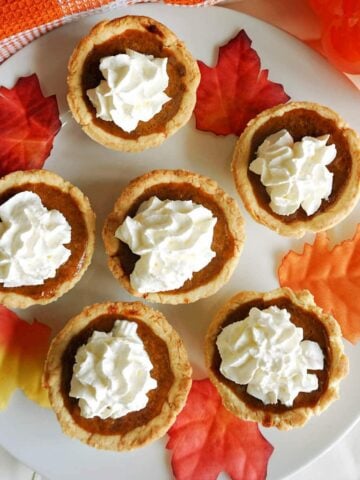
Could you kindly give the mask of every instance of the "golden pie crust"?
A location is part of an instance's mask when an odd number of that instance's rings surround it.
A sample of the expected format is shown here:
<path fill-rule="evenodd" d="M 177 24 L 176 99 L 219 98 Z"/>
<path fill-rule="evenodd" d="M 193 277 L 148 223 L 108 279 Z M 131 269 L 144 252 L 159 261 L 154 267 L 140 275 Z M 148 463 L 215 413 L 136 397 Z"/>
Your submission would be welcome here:
<path fill-rule="evenodd" d="M 323 312 L 314 302 L 313 296 L 306 290 L 296 293 L 288 288 L 281 288 L 267 293 L 248 291 L 240 292 L 228 301 L 217 313 L 209 327 L 205 342 L 205 357 L 210 379 L 218 389 L 226 408 L 242 419 L 259 422 L 266 427 L 275 427 L 284 430 L 302 426 L 313 414 L 318 415 L 339 397 L 339 382 L 348 374 L 348 360 L 344 353 L 340 327 L 336 320 L 330 315 Z M 312 371 L 318 376 L 319 386 L 318 391 L 307 393 L 299 393 L 295 399 L 292 407 L 287 407 L 279 403 L 272 405 L 268 405 L 246 393 L 246 385 L 242 386 L 224 377 L 220 372 L 219 367 L 221 360 L 216 344 L 217 337 L 224 326 L 240 320 L 246 318 L 251 307 L 266 308 L 271 305 L 276 305 L 283 309 L 287 304 L 290 311 L 292 320 L 295 325 L 304 327 L 304 340 L 312 340 L 318 342 L 325 356 L 324 365 L 324 371 Z"/>
<path fill-rule="evenodd" d="M 92 209 L 88 198 L 76 187 L 56 174 L 46 170 L 30 170 L 11 173 L 0 179 L 0 204 L 21 191 L 29 190 L 39 195 L 45 207 L 49 209 L 58 209 L 67 219 L 72 229 L 72 240 L 68 246 L 72 253 L 67 262 L 58 268 L 55 278 L 45 280 L 43 285 L 20 287 L 5 287 L 0 283 L 0 302 L 10 308 L 26 308 L 35 304 L 46 304 L 56 300 L 75 286 L 87 269 L 91 261 L 94 249 L 95 237 L 95 215 Z"/>
<path fill-rule="evenodd" d="M 196 61 L 183 43 L 165 26 L 153 19 L 143 16 L 134 16 L 130 15 L 101 22 L 94 26 L 88 35 L 82 39 L 75 49 L 70 59 L 68 67 L 68 103 L 74 117 L 87 135 L 97 142 L 111 149 L 130 152 L 135 152 L 160 145 L 165 139 L 174 133 L 190 119 L 196 100 L 196 92 L 200 79 L 200 72 Z M 165 91 L 172 99 L 163 106 L 161 111 L 148 122 L 140 122 L 137 128 L 132 132 L 128 133 L 118 127 L 114 123 L 96 119 L 95 110 L 86 95 L 86 90 L 97 86 L 93 80 L 94 74 L 91 55 L 100 55 L 96 52 L 103 52 L 99 58 L 124 52 L 126 48 L 130 48 L 140 53 L 151 54 L 157 57 L 168 57 L 168 65 L 169 85 Z"/>
<path fill-rule="evenodd" d="M 247 210 L 255 220 L 282 235 L 288 236 L 301 237 L 307 232 L 317 232 L 331 228 L 345 218 L 355 206 L 359 198 L 360 192 L 360 139 L 356 132 L 350 128 L 338 114 L 329 108 L 318 104 L 307 102 L 289 102 L 264 111 L 251 120 L 237 142 L 232 161 L 232 171 L 237 189 Z M 318 211 L 308 217 L 301 207 L 291 216 L 279 215 L 272 211 L 269 205 L 270 198 L 260 180 L 260 176 L 249 171 L 249 165 L 255 158 L 256 150 L 266 137 L 278 131 L 283 128 L 287 128 L 297 142 L 304 136 L 319 136 L 330 133 L 328 144 L 335 143 L 337 150 L 337 155 L 335 159 L 327 168 L 334 173 L 333 182 L 333 190 L 328 200 L 323 201 Z"/>
<path fill-rule="evenodd" d="M 133 180 L 123 191 L 114 206 L 113 210 L 107 218 L 103 230 L 103 238 L 108 259 L 108 265 L 114 276 L 127 291 L 135 296 L 144 298 L 150 302 L 171 304 L 190 303 L 209 296 L 215 293 L 228 281 L 236 266 L 243 247 L 245 236 L 243 219 L 239 208 L 234 200 L 218 186 L 215 181 L 195 173 L 182 170 L 155 170 Z M 187 281 L 181 288 L 169 291 L 149 293 L 141 293 L 135 290 L 130 283 L 130 275 L 138 258 L 131 251 L 125 244 L 115 237 L 116 230 L 124 221 L 127 216 L 134 216 L 141 203 L 153 196 L 157 196 L 162 200 L 190 200 L 211 210 L 217 221 L 215 226 L 212 247 L 216 254 L 212 261 L 199 272 L 194 273 L 192 279 Z"/>
<path fill-rule="evenodd" d="M 75 438 L 95 448 L 119 451 L 136 449 L 163 436 L 173 423 L 184 405 L 192 382 L 191 378 L 192 370 L 188 360 L 187 353 L 181 339 L 162 314 L 139 302 L 129 303 L 113 302 L 92 305 L 84 309 L 81 313 L 69 321 L 53 340 L 48 353 L 44 371 L 44 385 L 48 389 L 50 401 L 64 432 L 71 437 Z M 68 346 L 73 339 L 88 327 L 91 322 L 106 315 L 110 315 L 115 318 L 137 321 L 145 324 L 156 338 L 164 343 L 168 353 L 169 363 L 173 379 L 166 391 L 160 411 L 147 422 L 143 423 L 150 400 L 144 410 L 130 413 L 118 420 L 126 422 L 130 415 L 137 416 L 137 426 L 133 428 L 128 428 L 111 433 L 102 431 L 102 422 L 108 422 L 97 417 L 97 430 L 92 431 L 92 422 L 82 425 L 67 407 L 68 390 L 64 389 L 64 378 L 63 373 L 65 363 L 71 361 L 67 352 Z M 158 386 L 155 390 L 162 388 L 158 380 Z M 94 330 L 98 329 L 95 322 Z M 161 369 L 162 365 L 156 366 Z"/>

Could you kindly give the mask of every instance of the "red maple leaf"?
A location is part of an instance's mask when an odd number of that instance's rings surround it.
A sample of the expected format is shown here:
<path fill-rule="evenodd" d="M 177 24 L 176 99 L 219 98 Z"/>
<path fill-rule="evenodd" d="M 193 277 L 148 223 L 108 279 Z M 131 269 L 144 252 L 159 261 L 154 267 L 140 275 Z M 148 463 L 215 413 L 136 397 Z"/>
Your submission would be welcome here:
<path fill-rule="evenodd" d="M 261 70 L 261 61 L 256 51 L 251 48 L 251 41 L 243 29 L 236 36 L 225 45 L 219 48 L 219 54 L 217 64 L 213 69 L 199 60 L 198 64 L 201 72 L 201 80 L 197 92 L 197 102 L 195 107 L 196 127 L 200 130 L 209 131 L 219 135 L 235 134 L 240 135 L 249 121 L 263 110 L 288 101 L 290 97 L 285 92 L 282 85 L 268 80 L 268 70 Z"/>
<path fill-rule="evenodd" d="M 166 447 L 173 451 L 171 463 L 176 480 L 215 480 L 221 472 L 225 472 L 234 480 L 258 480 L 265 479 L 267 470 L 267 464 L 273 448 L 261 434 L 256 423 L 244 421 L 236 417 L 222 406 L 221 398 L 216 389 L 208 379 L 194 381 L 185 406 L 168 433 L 170 437 Z"/>
<path fill-rule="evenodd" d="M 27 77 L 20 78 L 12 89 L 0 87 L 0 176 L 18 170 L 38 169 L 42 167 L 52 148 L 54 138 L 61 126 L 58 107 L 55 95 L 48 97 L 43 97 L 38 78 L 35 73 Z"/>

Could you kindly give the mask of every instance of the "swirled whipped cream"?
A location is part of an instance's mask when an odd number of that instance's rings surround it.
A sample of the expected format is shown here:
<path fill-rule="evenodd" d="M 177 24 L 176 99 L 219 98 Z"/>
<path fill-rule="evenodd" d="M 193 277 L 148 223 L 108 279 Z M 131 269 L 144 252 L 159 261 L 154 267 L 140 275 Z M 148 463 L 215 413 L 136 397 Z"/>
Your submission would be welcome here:
<path fill-rule="evenodd" d="M 110 418 L 119 418 L 129 413 L 143 409 L 148 403 L 148 392 L 157 387 L 157 381 L 150 376 L 153 366 L 141 340 L 137 333 L 137 323 L 125 320 L 117 320 L 109 333 L 98 331 L 94 331 L 88 342 L 80 347 L 76 354 L 69 396 L 79 399 L 79 405 L 82 416 L 86 418 L 99 417 L 103 419 Z"/>
<path fill-rule="evenodd" d="M 336 157 L 336 148 L 334 144 L 326 145 L 330 135 L 324 135 L 316 138 L 307 136 L 303 137 L 301 141 L 295 142 L 287 130 L 283 129 L 266 138 L 264 142 L 258 147 L 257 157 L 249 166 L 250 170 L 261 176 L 261 182 L 266 188 L 271 200 L 270 207 L 276 213 L 282 215 L 290 215 L 302 207 L 308 216 L 314 214 L 320 207 L 322 200 L 327 200 L 332 191 L 333 175 L 327 167 Z"/>
<path fill-rule="evenodd" d="M 142 202 L 134 218 L 127 217 L 115 232 L 115 236 L 127 244 L 134 253 L 140 256 L 130 277 L 130 281 L 133 288 L 141 293 L 167 291 L 179 288 L 196 272 L 205 267 L 216 254 L 211 250 L 214 228 L 217 221 L 210 210 L 191 201 L 171 200 L 162 201 L 155 197 L 151 197 L 148 201 Z"/>
<path fill-rule="evenodd" d="M 46 279 L 55 277 L 57 269 L 68 260 L 71 254 L 71 250 L 63 246 L 71 241 L 71 227 L 62 213 L 56 210 L 49 210 L 43 205 L 39 196 L 31 191 L 23 191 L 13 196 L 0 206 L 0 281 L 6 287 L 15 287 L 37 285 L 43 284 Z"/>
<path fill-rule="evenodd" d="M 105 57 L 100 60 L 100 69 L 104 78 L 96 88 L 87 90 L 87 94 L 96 111 L 96 116 L 106 121 L 111 121 L 127 132 L 134 131 L 140 121 L 148 121 L 154 117 L 171 98 L 164 93 L 169 83 L 169 78 L 167 72 L 167 58 L 155 58 L 151 55 L 146 55 L 127 49 L 126 53 Z"/>
<path fill-rule="evenodd" d="M 219 335 L 216 342 L 221 358 L 220 372 L 227 378 L 241 385 L 247 385 L 247 393 L 259 399 L 265 404 L 274 404 L 278 401 L 287 406 L 292 406 L 294 400 L 300 392 L 310 392 L 318 389 L 318 380 L 316 375 L 308 372 L 308 370 L 320 370 L 324 368 L 324 355 L 319 345 L 314 341 L 303 340 L 303 329 L 295 326 L 290 320 L 290 313 L 285 309 L 280 309 L 276 306 L 272 306 L 263 310 L 256 308 L 251 309 L 248 317 L 225 327 Z"/>

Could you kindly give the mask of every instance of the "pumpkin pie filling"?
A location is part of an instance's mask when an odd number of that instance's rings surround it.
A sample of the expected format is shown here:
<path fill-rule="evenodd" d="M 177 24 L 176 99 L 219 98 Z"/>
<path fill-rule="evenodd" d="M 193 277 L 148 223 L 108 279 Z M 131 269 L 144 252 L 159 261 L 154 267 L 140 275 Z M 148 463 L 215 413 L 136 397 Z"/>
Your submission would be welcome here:
<path fill-rule="evenodd" d="M 128 29 L 122 34 L 113 36 L 108 40 L 95 46 L 89 53 L 83 65 L 82 80 L 83 100 L 92 116 L 92 121 L 96 126 L 113 135 L 126 139 L 136 139 L 147 134 L 162 132 L 167 122 L 174 117 L 179 110 L 186 87 L 184 80 L 186 72 L 185 66 L 177 60 L 176 56 L 164 45 L 162 32 L 154 25 L 150 25 L 148 31 L 144 32 L 134 29 Z M 136 129 L 129 133 L 125 131 L 112 122 L 106 121 L 96 117 L 96 111 L 86 94 L 87 90 L 97 87 L 103 78 L 102 74 L 99 68 L 100 61 L 103 57 L 116 55 L 124 52 L 127 48 L 143 54 L 152 55 L 156 58 L 168 57 L 167 68 L 167 73 L 169 77 L 169 83 L 165 93 L 172 99 L 163 105 L 161 111 L 155 115 L 152 119 L 146 122 L 140 121 Z"/>
<path fill-rule="evenodd" d="M 331 354 L 329 346 L 328 336 L 324 325 L 320 322 L 315 314 L 293 304 L 289 298 L 281 297 L 266 301 L 262 299 L 256 299 L 243 304 L 239 306 L 226 316 L 224 320 L 218 328 L 218 332 L 213 336 L 216 338 L 224 327 L 238 321 L 245 319 L 253 307 L 263 310 L 271 306 L 276 306 L 281 309 L 285 309 L 291 314 L 291 321 L 298 327 L 303 329 L 304 340 L 309 340 L 318 343 L 324 355 L 324 366 L 323 370 L 308 370 L 308 372 L 316 375 L 318 379 L 318 389 L 308 393 L 304 392 L 300 392 L 295 399 L 293 405 L 289 407 L 279 402 L 275 404 L 265 404 L 260 400 L 251 395 L 246 392 L 247 385 L 239 385 L 223 376 L 220 371 L 221 358 L 218 349 L 215 347 L 211 363 L 211 368 L 212 372 L 220 382 L 224 384 L 236 395 L 238 399 L 246 404 L 246 406 L 252 410 L 261 410 L 265 412 L 275 412 L 279 413 L 304 407 L 314 407 L 327 389 L 329 380 L 329 366 L 331 362 Z"/>
<path fill-rule="evenodd" d="M 71 255 L 67 262 L 58 268 L 55 278 L 46 279 L 43 285 L 32 286 L 12 287 L 7 288 L 0 284 L 0 292 L 9 292 L 9 291 L 30 297 L 35 300 L 41 298 L 49 298 L 53 296 L 59 285 L 75 276 L 81 269 L 85 258 L 88 241 L 88 233 L 85 221 L 83 215 L 74 199 L 67 193 L 61 190 L 60 188 L 42 183 L 25 183 L 6 190 L 0 194 L 0 204 L 2 204 L 17 193 L 25 191 L 30 191 L 38 195 L 46 208 L 50 210 L 55 209 L 59 211 L 64 215 L 71 227 L 71 241 L 67 246 L 71 251 Z"/>
<path fill-rule="evenodd" d="M 212 197 L 206 193 L 188 183 L 170 183 L 157 184 L 145 190 L 143 194 L 138 197 L 131 207 L 122 218 L 117 218 L 117 225 L 114 224 L 114 232 L 127 216 L 134 217 L 141 203 L 154 196 L 158 197 L 161 200 L 190 200 L 209 209 L 217 220 L 214 230 L 214 234 L 211 248 L 216 254 L 209 264 L 201 270 L 193 273 L 192 278 L 186 281 L 180 289 L 169 291 L 165 293 L 170 293 L 179 290 L 183 292 L 187 292 L 191 290 L 196 286 L 206 284 L 218 275 L 226 261 L 234 255 L 235 249 L 235 243 L 234 238 L 230 231 L 222 210 Z M 135 255 L 125 243 L 120 241 L 118 250 L 115 255 L 118 259 L 124 272 L 128 277 L 132 272 L 139 257 Z"/>
<path fill-rule="evenodd" d="M 277 132 L 282 129 L 286 129 L 294 139 L 295 142 L 300 140 L 305 136 L 317 137 L 328 134 L 330 135 L 327 145 L 335 144 L 337 153 L 335 159 L 327 166 L 328 170 L 334 174 L 332 191 L 328 199 L 322 201 L 318 210 L 312 215 L 308 216 L 304 210 L 300 208 L 294 213 L 290 215 L 277 215 L 270 207 L 270 199 L 265 187 L 261 182 L 259 176 L 248 169 L 248 178 L 252 186 L 256 199 L 260 206 L 270 214 L 285 223 L 290 224 L 297 221 L 307 221 L 319 213 L 329 210 L 332 206 L 341 196 L 349 180 L 352 166 L 352 161 L 347 140 L 344 136 L 334 120 L 322 116 L 318 113 L 314 111 L 301 108 L 297 108 L 289 111 L 280 116 L 270 118 L 262 125 L 255 132 L 252 139 L 248 165 L 256 158 L 256 153 L 258 148 L 268 136 Z"/>
<path fill-rule="evenodd" d="M 101 315 L 94 319 L 82 330 L 71 339 L 62 356 L 61 385 L 61 394 L 63 398 L 65 408 L 68 410 L 74 421 L 78 426 L 93 434 L 98 433 L 102 435 L 124 435 L 136 428 L 145 425 L 160 414 L 164 403 L 168 398 L 169 391 L 174 381 L 174 375 L 171 367 L 168 349 L 166 342 L 156 335 L 152 329 L 141 320 L 133 317 L 129 318 L 109 311 L 109 313 Z M 108 418 L 102 419 L 98 417 L 86 418 L 81 416 L 77 398 L 69 397 L 71 377 L 72 378 L 76 352 L 80 346 L 86 343 L 94 331 L 110 332 L 118 319 L 124 319 L 137 323 L 137 333 L 142 341 L 153 366 L 150 374 L 158 383 L 158 387 L 148 392 L 149 401 L 144 409 L 130 413 L 117 419 Z"/>

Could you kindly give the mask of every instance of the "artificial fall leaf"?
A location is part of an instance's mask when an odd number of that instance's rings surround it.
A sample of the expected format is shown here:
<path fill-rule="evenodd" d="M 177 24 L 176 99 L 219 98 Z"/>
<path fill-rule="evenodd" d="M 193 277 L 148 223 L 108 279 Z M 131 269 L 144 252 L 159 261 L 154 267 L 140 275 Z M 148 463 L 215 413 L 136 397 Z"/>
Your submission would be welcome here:
<path fill-rule="evenodd" d="M 0 177 L 15 170 L 41 169 L 53 146 L 54 138 L 61 126 L 57 103 L 55 95 L 48 97 L 43 97 L 37 76 L 34 74 L 27 77 L 20 78 L 12 89 L 1 86 L 0 89 Z"/>
<path fill-rule="evenodd" d="M 360 223 L 352 240 L 346 240 L 330 249 L 329 244 L 329 239 L 326 233 L 317 234 L 313 245 L 305 244 L 303 253 L 299 254 L 292 251 L 286 254 L 281 263 L 278 272 L 279 281 L 281 286 L 287 286 L 295 290 L 308 289 L 313 295 L 316 303 L 326 311 L 332 314 L 340 324 L 343 336 L 353 343 L 357 342 L 360 338 Z"/>
<path fill-rule="evenodd" d="M 195 108 L 196 126 L 199 130 L 209 131 L 219 135 L 235 134 L 240 135 L 249 121 L 263 110 L 288 101 L 290 97 L 286 94 L 281 84 L 274 83 L 268 80 L 268 70 L 261 70 L 261 61 L 256 51 L 251 48 L 251 41 L 243 29 L 236 36 L 225 45 L 220 47 L 217 65 L 213 68 L 209 67 L 202 62 L 198 61 L 201 74 L 201 80 L 197 92 L 197 100 Z"/>
<path fill-rule="evenodd" d="M 17 387 L 22 389 L 29 398 L 42 406 L 49 407 L 49 402 L 46 390 L 42 386 L 41 381 L 44 364 L 50 341 L 50 335 L 51 331 L 50 327 L 36 321 L 30 324 L 20 319 L 15 313 L 0 305 L 0 410 L 6 408 L 11 396 Z"/>
<path fill-rule="evenodd" d="M 198 381 L 194 380 L 185 407 L 168 433 L 170 437 L 166 447 L 173 451 L 171 463 L 176 480 L 216 480 L 220 472 L 225 472 L 234 480 L 258 480 L 265 479 L 267 470 L 267 464 L 273 448 L 261 434 L 256 423 L 240 420 L 222 406 L 221 398 L 216 389 L 208 379 Z"/>

